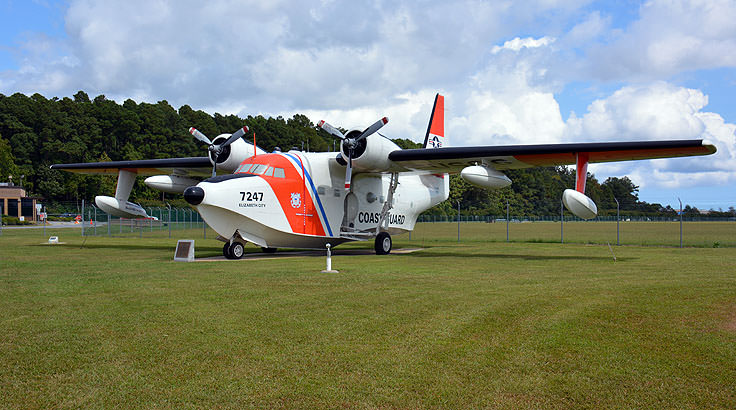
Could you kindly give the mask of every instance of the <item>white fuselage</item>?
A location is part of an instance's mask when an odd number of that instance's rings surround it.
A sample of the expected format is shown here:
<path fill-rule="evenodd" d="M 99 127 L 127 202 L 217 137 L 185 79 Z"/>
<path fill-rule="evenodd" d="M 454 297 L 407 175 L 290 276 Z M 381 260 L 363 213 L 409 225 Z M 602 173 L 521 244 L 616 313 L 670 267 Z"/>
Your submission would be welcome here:
<path fill-rule="evenodd" d="M 393 235 L 412 231 L 419 213 L 447 199 L 449 191 L 449 179 L 447 174 L 438 174 L 402 172 L 397 174 L 398 180 L 392 196 L 390 191 L 392 173 L 354 173 L 351 192 L 344 188 L 346 167 L 335 160 L 339 153 L 310 153 L 292 151 L 260 155 L 246 159 L 234 174 L 220 176 L 203 181 L 197 185 L 205 194 L 196 208 L 206 222 L 222 237 L 240 239 L 265 247 L 323 248 L 328 242 L 333 246 L 346 241 L 372 238 L 381 230 Z M 385 203 L 392 197 L 392 204 L 387 213 Z M 378 228 L 382 218 L 385 222 Z"/>

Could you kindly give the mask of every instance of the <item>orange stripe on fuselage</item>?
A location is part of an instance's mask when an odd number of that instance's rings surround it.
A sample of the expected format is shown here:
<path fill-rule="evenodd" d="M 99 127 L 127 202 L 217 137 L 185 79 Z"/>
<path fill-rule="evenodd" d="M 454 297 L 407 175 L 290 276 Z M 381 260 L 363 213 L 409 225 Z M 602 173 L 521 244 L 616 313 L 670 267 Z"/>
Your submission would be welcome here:
<path fill-rule="evenodd" d="M 310 192 L 310 188 L 300 174 L 302 169 L 297 170 L 293 162 L 281 154 L 263 154 L 255 157 L 251 157 L 242 162 L 241 166 L 247 164 L 261 164 L 285 169 L 285 178 L 260 175 L 263 180 L 267 182 L 275 194 L 293 232 L 303 234 L 322 236 L 326 236 L 320 217 L 319 211 L 315 206 Z M 298 201 L 292 202 L 292 193 L 299 197 Z"/>

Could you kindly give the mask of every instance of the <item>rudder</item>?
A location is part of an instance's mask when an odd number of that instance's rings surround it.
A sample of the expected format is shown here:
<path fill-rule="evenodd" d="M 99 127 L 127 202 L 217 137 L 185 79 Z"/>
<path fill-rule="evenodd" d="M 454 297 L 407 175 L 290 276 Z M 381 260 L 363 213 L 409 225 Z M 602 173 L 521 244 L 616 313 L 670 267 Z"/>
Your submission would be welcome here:
<path fill-rule="evenodd" d="M 432 112 L 425 137 L 424 148 L 440 148 L 449 146 L 446 136 L 445 138 L 444 115 L 444 96 L 437 93 L 435 99 Z"/>

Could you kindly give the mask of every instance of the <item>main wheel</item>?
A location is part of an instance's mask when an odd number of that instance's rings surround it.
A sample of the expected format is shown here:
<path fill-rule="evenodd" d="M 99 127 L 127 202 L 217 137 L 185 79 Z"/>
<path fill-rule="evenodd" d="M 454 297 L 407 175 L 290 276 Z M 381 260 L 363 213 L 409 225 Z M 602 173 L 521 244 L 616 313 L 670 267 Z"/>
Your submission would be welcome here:
<path fill-rule="evenodd" d="M 223 247 L 223 255 L 224 255 L 226 259 L 232 259 L 230 252 L 230 243 L 226 241 Z"/>
<path fill-rule="evenodd" d="M 233 242 L 231 246 L 230 245 L 230 250 L 229 252 L 232 260 L 233 259 L 241 259 L 243 256 L 245 252 L 244 251 L 244 246 L 242 243 L 238 242 Z"/>
<path fill-rule="evenodd" d="M 387 232 L 380 232 L 377 236 L 375 240 L 375 250 L 377 255 L 384 255 L 389 254 L 392 248 L 392 240 L 390 236 Z"/>
<path fill-rule="evenodd" d="M 261 248 L 264 253 L 274 253 L 276 252 L 278 248 L 273 248 L 263 247 Z"/>

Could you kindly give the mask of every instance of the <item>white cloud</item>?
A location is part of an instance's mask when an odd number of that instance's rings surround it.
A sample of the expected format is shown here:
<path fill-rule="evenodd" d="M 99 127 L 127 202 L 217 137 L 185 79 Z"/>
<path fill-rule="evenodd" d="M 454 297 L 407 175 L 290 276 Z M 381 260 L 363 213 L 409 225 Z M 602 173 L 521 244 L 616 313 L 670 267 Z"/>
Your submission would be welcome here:
<path fill-rule="evenodd" d="M 324 0 L 319 2 L 214 0 L 209 2 L 132 0 L 124 2 L 71 1 L 66 13 L 66 39 L 28 37 L 18 48 L 20 70 L 0 74 L 0 92 L 39 92 L 48 96 L 72 95 L 81 88 L 93 96 L 101 93 L 120 101 L 129 98 L 148 101 L 167 100 L 176 107 L 183 105 L 226 113 L 280 115 L 306 114 L 314 121 L 324 119 L 341 127 L 362 127 L 387 114 L 392 120 L 382 133 L 422 141 L 435 91 L 446 94 L 447 131 L 453 145 L 554 143 L 570 141 L 711 138 L 720 150 L 716 156 L 692 159 L 599 165 L 590 170 L 613 175 L 631 174 L 640 185 L 732 181 L 736 164 L 734 127 L 717 114 L 705 111 L 709 100 L 700 90 L 672 85 L 670 76 L 690 70 L 736 65 L 736 5 L 731 1 L 650 1 L 641 6 L 637 20 L 619 29 L 612 16 L 588 6 L 588 0 L 516 2 L 389 2 L 382 0 L 352 3 Z M 568 82 L 590 79 L 636 81 L 592 102 L 585 113 L 564 120 L 556 96 Z"/>
<path fill-rule="evenodd" d="M 736 125 L 727 123 L 719 114 L 701 111 L 708 103 L 707 97 L 701 91 L 660 82 L 644 86 L 628 86 L 620 89 L 607 98 L 595 101 L 590 105 L 586 114 L 579 118 L 573 117 L 567 120 L 566 139 L 578 141 L 591 140 L 610 141 L 684 139 L 704 139 L 717 147 L 718 151 L 715 155 L 682 159 L 656 160 L 594 165 L 590 170 L 601 175 L 632 175 L 641 187 L 656 186 L 669 188 L 695 186 L 705 183 L 714 184 L 723 184 L 736 181 Z"/>
<path fill-rule="evenodd" d="M 621 32 L 612 32 L 610 41 L 590 47 L 587 58 L 588 72 L 592 77 L 610 80 L 633 79 L 654 79 L 673 75 L 684 71 L 722 67 L 736 67 L 736 11 L 736 3 L 731 0 L 653 0 L 645 3 L 640 10 L 640 18 Z"/>
<path fill-rule="evenodd" d="M 534 48 L 546 46 L 552 43 L 557 39 L 550 37 L 545 36 L 540 38 L 536 39 L 529 37 L 523 39 L 519 37 L 507 41 L 501 46 L 495 45 L 491 50 L 491 54 L 496 54 L 504 50 L 509 50 L 517 52 L 524 48 Z"/>

